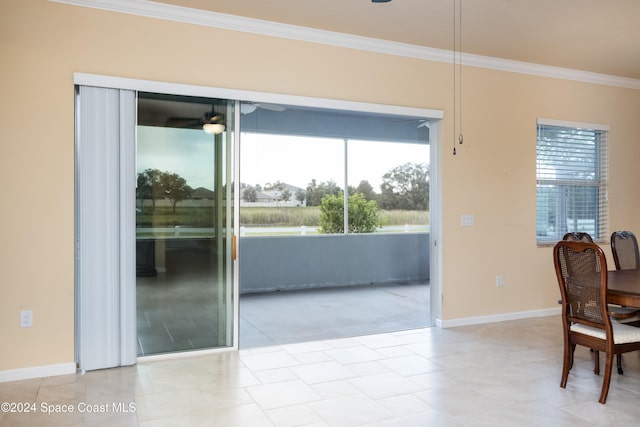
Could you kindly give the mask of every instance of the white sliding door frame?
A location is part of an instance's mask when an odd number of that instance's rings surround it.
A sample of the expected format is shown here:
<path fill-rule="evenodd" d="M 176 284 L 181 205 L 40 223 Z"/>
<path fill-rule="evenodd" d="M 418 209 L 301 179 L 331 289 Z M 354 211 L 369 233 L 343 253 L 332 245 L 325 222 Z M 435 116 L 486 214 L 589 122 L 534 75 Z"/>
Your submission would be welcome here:
<path fill-rule="evenodd" d="M 442 147 L 440 143 L 442 140 L 442 120 L 429 121 L 430 155 L 430 171 L 429 178 L 430 184 L 429 189 L 430 195 L 429 199 L 430 235 L 429 243 L 430 247 L 429 251 L 430 255 L 430 324 L 438 327 L 442 326 L 442 251 L 442 151 Z"/>
<path fill-rule="evenodd" d="M 432 163 L 438 162 L 432 166 L 432 172 L 439 173 L 439 152 L 434 145 L 438 145 L 441 135 L 441 120 L 444 116 L 443 110 L 439 110 L 366 103 L 320 98 L 316 98 L 239 90 L 115 77 L 82 73 L 74 73 L 74 83 L 78 85 L 123 90 L 152 92 L 176 95 L 193 96 L 233 100 L 284 104 L 310 107 L 417 117 L 430 119 L 430 138 Z M 441 307 L 440 269 L 441 261 L 440 253 L 441 239 L 439 216 L 437 212 L 431 212 L 432 218 L 437 223 L 436 227 L 431 226 L 431 261 L 430 265 L 431 277 L 431 308 L 432 324 L 437 325 Z M 238 259 L 233 264 L 233 346 L 223 348 L 145 357 L 146 359 L 172 358 L 196 354 L 226 351 L 238 349 L 239 301 L 239 276 Z M 240 113 L 236 103 L 233 145 L 234 161 L 233 182 L 240 183 L 239 152 L 239 125 Z M 239 192 L 234 193 L 235 208 L 233 224 L 236 234 L 239 229 Z M 131 251 L 135 250 L 135 223 L 127 235 L 134 236 Z M 432 201 L 437 201 L 437 210 L 442 197 L 438 194 L 435 198 L 432 191 Z M 123 305 L 135 303 L 135 285 L 133 298 L 122 302 Z M 122 162 L 135 162 L 135 151 L 130 158 L 123 158 Z M 130 165 L 132 173 L 131 179 L 135 180 L 135 165 Z M 239 239 L 236 239 L 236 252 L 241 252 Z M 77 337 L 81 337 L 83 332 L 80 325 L 77 332 Z M 439 178 L 431 177 L 438 183 L 437 192 L 440 193 Z M 136 260 L 132 255 L 126 259 Z M 76 323 L 80 323 L 83 319 L 79 317 Z M 135 194 L 133 194 L 133 204 L 135 201 Z M 117 215 L 122 215 L 123 209 Z M 135 277 L 135 263 L 133 273 Z"/>

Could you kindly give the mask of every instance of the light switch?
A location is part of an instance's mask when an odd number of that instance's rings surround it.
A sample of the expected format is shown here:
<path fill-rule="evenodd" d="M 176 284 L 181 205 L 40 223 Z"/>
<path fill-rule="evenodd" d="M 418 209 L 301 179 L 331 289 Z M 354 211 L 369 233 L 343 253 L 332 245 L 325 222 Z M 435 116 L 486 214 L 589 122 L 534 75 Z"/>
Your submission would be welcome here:
<path fill-rule="evenodd" d="M 474 224 L 474 215 L 472 214 L 465 214 L 461 216 L 461 225 L 464 226 L 473 226 Z"/>
<path fill-rule="evenodd" d="M 27 327 L 32 327 L 33 317 L 33 312 L 30 310 L 23 310 L 21 311 L 20 312 L 20 327 L 24 328 Z"/>

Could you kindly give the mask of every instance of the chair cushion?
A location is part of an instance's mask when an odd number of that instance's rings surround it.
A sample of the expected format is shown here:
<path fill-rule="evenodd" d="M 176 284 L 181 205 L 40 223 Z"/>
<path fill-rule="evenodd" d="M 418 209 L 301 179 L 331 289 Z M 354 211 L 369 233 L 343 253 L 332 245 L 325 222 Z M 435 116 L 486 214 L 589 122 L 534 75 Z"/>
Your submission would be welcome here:
<path fill-rule="evenodd" d="M 614 341 L 615 344 L 622 344 L 636 342 L 640 342 L 640 328 L 617 322 L 612 322 Z M 580 324 L 573 324 L 570 328 L 572 331 L 604 340 L 606 339 L 606 334 L 604 330 Z"/>

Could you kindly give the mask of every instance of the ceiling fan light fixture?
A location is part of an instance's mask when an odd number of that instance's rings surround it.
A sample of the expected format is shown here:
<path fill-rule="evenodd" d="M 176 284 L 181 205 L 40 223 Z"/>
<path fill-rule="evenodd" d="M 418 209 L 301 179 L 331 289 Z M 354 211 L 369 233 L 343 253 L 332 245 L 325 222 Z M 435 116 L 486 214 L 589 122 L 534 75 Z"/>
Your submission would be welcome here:
<path fill-rule="evenodd" d="M 202 127 L 204 131 L 205 132 L 209 134 L 218 134 L 222 133 L 225 129 L 225 125 L 224 124 L 216 123 L 204 123 Z"/>

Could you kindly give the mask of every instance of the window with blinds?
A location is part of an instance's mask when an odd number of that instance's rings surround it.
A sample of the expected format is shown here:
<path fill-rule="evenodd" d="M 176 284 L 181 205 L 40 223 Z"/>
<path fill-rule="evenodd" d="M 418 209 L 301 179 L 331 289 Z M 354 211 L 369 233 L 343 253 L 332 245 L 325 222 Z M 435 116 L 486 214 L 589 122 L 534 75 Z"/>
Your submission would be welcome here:
<path fill-rule="evenodd" d="M 537 170 L 536 228 L 538 244 L 550 244 L 562 239 L 566 232 L 585 232 L 590 234 L 594 241 L 606 241 L 608 237 L 607 164 L 607 152 L 608 126 L 538 119 L 537 126 L 537 148 L 536 152 Z"/>

